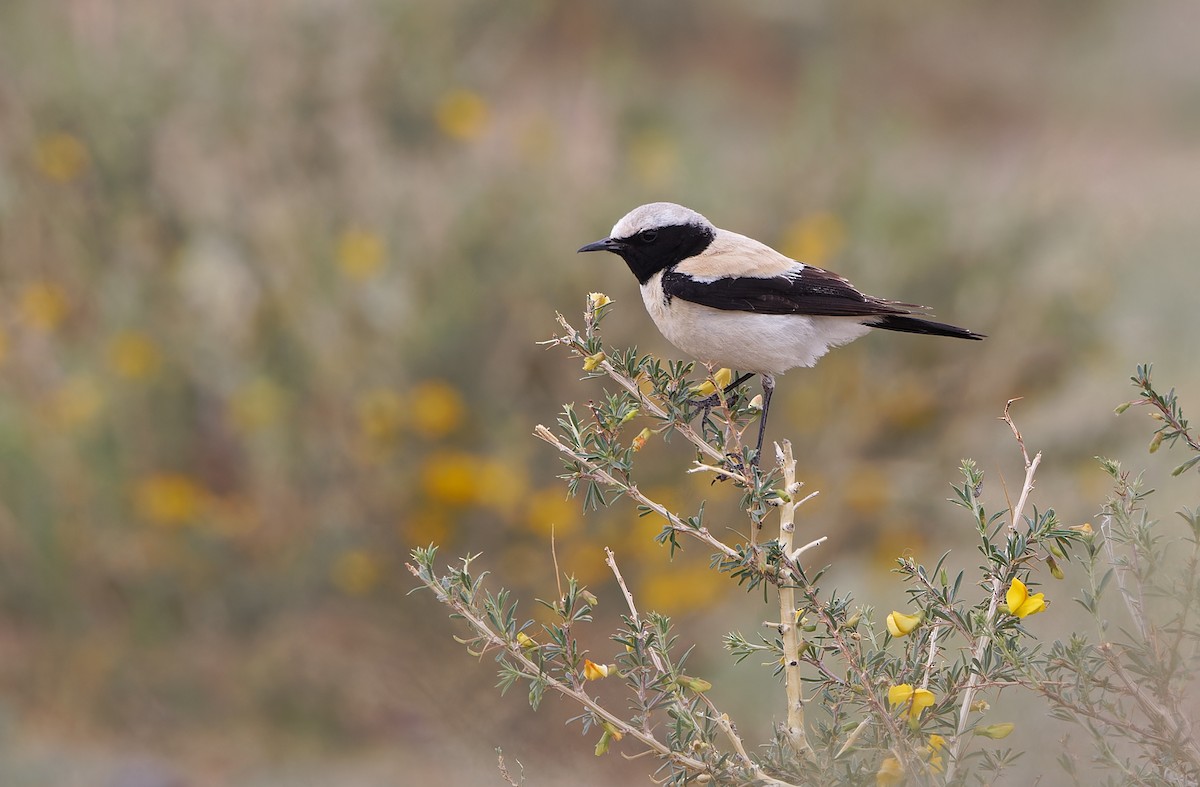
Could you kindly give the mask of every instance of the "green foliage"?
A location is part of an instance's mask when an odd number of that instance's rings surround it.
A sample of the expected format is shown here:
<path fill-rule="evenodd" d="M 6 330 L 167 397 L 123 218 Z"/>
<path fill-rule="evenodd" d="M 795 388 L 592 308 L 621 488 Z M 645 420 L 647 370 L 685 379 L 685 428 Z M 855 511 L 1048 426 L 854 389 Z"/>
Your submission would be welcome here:
<path fill-rule="evenodd" d="M 786 685 L 787 719 L 766 746 L 747 749 L 731 723 L 704 695 L 709 683 L 682 672 L 691 647 L 679 651 L 668 617 L 652 613 L 641 617 L 610 552 L 607 560 L 626 596 L 629 613 L 611 639 L 620 647 L 608 667 L 586 661 L 573 629 L 591 620 L 592 603 L 579 603 L 582 591 L 570 576 L 558 600 L 543 603 L 556 617 L 531 640 L 504 591 L 477 602 L 478 581 L 464 568 L 439 578 L 429 551 L 414 553 L 414 573 L 473 628 L 465 642 L 473 654 L 495 651 L 503 689 L 526 681 L 534 708 L 548 687 L 572 698 L 585 708 L 576 720 L 585 732 L 600 725 L 599 755 L 628 735 L 661 760 L 659 775 L 674 785 L 700 779 L 723 783 L 816 784 L 912 781 L 920 783 L 992 782 L 1021 758 L 1022 751 L 995 746 L 1021 723 L 994 718 L 984 696 L 1017 691 L 1031 704 L 1043 699 L 1055 717 L 1075 723 L 1094 739 L 1096 763 L 1125 781 L 1165 785 L 1194 781 L 1200 771 L 1186 706 L 1197 651 L 1200 559 L 1196 512 L 1182 512 L 1189 529 L 1183 540 L 1170 536 L 1145 515 L 1142 486 L 1111 460 L 1101 460 L 1117 487 L 1102 513 L 1102 527 L 1064 525 L 1053 508 L 1040 509 L 1028 500 L 1042 454 L 1031 456 L 1006 407 L 1004 415 L 1024 459 L 1026 473 L 1018 499 L 991 511 L 982 469 L 965 459 L 952 499 L 976 534 L 981 560 L 970 582 L 962 570 L 951 577 L 944 554 L 932 568 L 904 556 L 894 571 L 907 586 L 910 610 L 887 615 L 887 625 L 847 594 L 823 587 L 824 569 L 806 569 L 799 559 L 822 538 L 796 550 L 791 547 L 798 496 L 790 445 L 778 449 L 777 466 L 765 473 L 752 464 L 741 438 L 755 413 L 715 383 L 717 406 L 696 409 L 689 398 L 698 388 L 688 366 L 603 348 L 598 330 L 609 306 L 590 301 L 582 334 L 559 317 L 564 334 L 551 340 L 585 363 L 591 376 L 614 381 L 620 389 L 589 405 L 592 417 L 583 419 L 568 404 L 556 434 L 540 426 L 535 433 L 563 453 L 567 487 L 588 505 L 606 505 L 631 496 L 641 513 L 665 520 L 658 539 L 678 548 L 689 538 L 715 549 L 711 566 L 748 588 L 778 594 L 781 618 L 756 638 L 732 631 L 723 640 L 734 661 L 761 660 Z M 636 446 L 623 435 L 639 412 L 655 419 L 651 432 L 681 435 L 698 449 L 693 471 L 708 472 L 742 490 L 747 529 L 732 545 L 712 536 L 699 515 L 685 518 L 643 495 L 636 482 Z M 1095 620 L 1098 642 L 1078 631 L 1045 646 L 1024 625 L 1050 603 L 1035 590 L 1045 573 L 1057 578 L 1077 558 L 1090 585 L 1078 600 Z M 1160 396 L 1141 367 L 1135 379 L 1143 400 L 1163 413 L 1162 442 L 1191 441 L 1175 395 Z M 630 695 L 628 715 L 611 711 L 587 691 L 587 681 L 616 675 Z M 1133 625 L 1112 641 L 1102 602 L 1114 579 Z M 766 540 L 761 532 L 772 510 L 780 513 L 779 537 Z M 1077 781 L 1085 778 L 1070 752 L 1060 762 Z"/>

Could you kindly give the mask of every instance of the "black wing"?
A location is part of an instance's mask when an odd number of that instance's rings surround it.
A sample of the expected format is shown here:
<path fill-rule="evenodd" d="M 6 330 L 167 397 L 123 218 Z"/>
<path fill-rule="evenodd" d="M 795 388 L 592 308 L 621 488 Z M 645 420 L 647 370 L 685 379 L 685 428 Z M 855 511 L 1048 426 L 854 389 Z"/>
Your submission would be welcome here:
<path fill-rule="evenodd" d="M 923 307 L 876 298 L 860 292 L 841 276 L 820 268 L 805 266 L 796 276 L 754 277 L 726 277 L 707 282 L 669 268 L 663 275 L 662 284 L 664 295 L 668 300 L 674 297 L 720 310 L 752 312 L 766 314 L 790 314 L 836 316 L 902 315 Z"/>

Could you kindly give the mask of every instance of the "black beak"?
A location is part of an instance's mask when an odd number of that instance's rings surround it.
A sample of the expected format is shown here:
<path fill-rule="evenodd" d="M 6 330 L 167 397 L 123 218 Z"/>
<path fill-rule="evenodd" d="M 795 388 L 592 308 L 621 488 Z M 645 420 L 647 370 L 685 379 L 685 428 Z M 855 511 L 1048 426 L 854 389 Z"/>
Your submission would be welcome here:
<path fill-rule="evenodd" d="M 609 237 L 583 246 L 577 250 L 577 253 L 600 251 L 608 251 L 618 253 L 623 244 L 619 240 Z"/>

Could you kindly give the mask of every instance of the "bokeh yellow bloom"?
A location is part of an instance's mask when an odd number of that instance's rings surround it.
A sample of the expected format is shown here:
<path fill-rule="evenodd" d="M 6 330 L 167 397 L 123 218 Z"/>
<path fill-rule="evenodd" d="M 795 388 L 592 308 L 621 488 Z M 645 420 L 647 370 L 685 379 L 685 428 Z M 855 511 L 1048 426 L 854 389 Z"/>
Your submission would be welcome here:
<path fill-rule="evenodd" d="M 567 498 L 565 491 L 560 485 L 537 490 L 527 497 L 524 523 L 527 529 L 536 534 L 548 538 L 552 531 L 559 536 L 575 531 L 578 527 L 580 519 L 580 502 Z"/>
<path fill-rule="evenodd" d="M 45 136 L 37 141 L 34 152 L 34 160 L 38 171 L 48 179 L 61 183 L 69 182 L 77 177 L 90 164 L 90 157 L 86 147 L 76 136 L 63 132 L 57 132 Z"/>
<path fill-rule="evenodd" d="M 144 334 L 133 331 L 125 331 L 116 335 L 109 343 L 107 350 L 107 358 L 109 366 L 118 376 L 131 380 L 141 380 L 153 376 L 158 370 L 161 364 L 161 353 L 157 344 Z"/>
<path fill-rule="evenodd" d="M 876 781 L 877 787 L 888 787 L 899 784 L 904 780 L 904 774 L 902 766 L 898 759 L 894 757 L 887 757 L 882 762 L 876 776 Z"/>
<path fill-rule="evenodd" d="M 1026 586 L 1021 580 L 1014 578 L 1006 594 L 1006 601 L 1010 614 L 1020 619 L 1042 611 L 1046 608 L 1047 604 L 1044 597 L 1044 592 L 1030 595 Z"/>
<path fill-rule="evenodd" d="M 67 315 L 70 304 L 65 290 L 57 283 L 45 281 L 36 281 L 25 286 L 20 293 L 18 305 L 18 314 L 24 323 L 34 329 L 47 333 L 53 332 L 60 325 Z"/>
<path fill-rule="evenodd" d="M 103 391 L 95 379 L 86 375 L 78 375 L 68 379 L 53 394 L 50 400 L 50 415 L 55 424 L 64 429 L 74 429 L 87 425 L 97 417 L 104 405 L 105 399 Z"/>
<path fill-rule="evenodd" d="M 340 554 L 330 569 L 330 577 L 334 585 L 343 593 L 350 596 L 363 596 L 372 591 L 378 584 L 382 576 L 382 566 L 380 560 L 367 551 L 362 549 L 351 549 Z"/>
<path fill-rule="evenodd" d="M 479 504 L 505 516 L 512 516 L 520 506 L 527 493 L 529 484 L 523 464 L 507 457 L 489 457 L 479 461 L 476 499 Z"/>
<path fill-rule="evenodd" d="M 379 273 L 385 260 L 386 250 L 383 239 L 378 234 L 357 228 L 353 228 L 345 231 L 339 240 L 336 257 L 339 268 L 347 277 L 359 281 L 370 279 Z"/>
<path fill-rule="evenodd" d="M 378 388 L 367 391 L 358 397 L 356 406 L 359 434 L 369 445 L 377 447 L 389 445 L 397 439 L 406 420 L 405 402 L 397 392 L 388 388 Z"/>
<path fill-rule="evenodd" d="M 843 498 L 847 506 L 858 515 L 865 517 L 872 517 L 880 513 L 887 506 L 891 493 L 891 480 L 887 474 L 878 470 L 864 467 L 849 475 L 844 487 Z"/>
<path fill-rule="evenodd" d="M 482 135 L 486 129 L 489 121 L 489 108 L 484 98 L 474 91 L 463 89 L 456 89 L 445 94 L 438 103 L 435 114 L 435 119 L 440 130 L 449 137 L 461 141 L 467 141 L 475 139 Z"/>
<path fill-rule="evenodd" d="M 646 608 L 667 614 L 679 614 L 707 608 L 720 598 L 727 585 L 720 581 L 721 575 L 707 567 L 707 563 L 698 560 L 689 565 L 677 556 L 671 571 L 655 570 L 642 579 L 642 588 L 638 593 L 639 600 Z M 651 539 L 642 539 L 660 549 Z"/>
<path fill-rule="evenodd" d="M 944 771 L 944 760 L 940 753 L 944 747 L 945 741 L 944 737 L 938 734 L 931 734 L 929 737 L 929 744 L 926 750 L 929 766 L 936 772 L 940 773 Z"/>
<path fill-rule="evenodd" d="M 798 261 L 815 266 L 824 266 L 843 247 L 845 236 L 845 228 L 841 220 L 834 214 L 827 212 L 817 212 L 803 217 L 792 224 L 785 232 L 780 251 Z"/>
<path fill-rule="evenodd" d="M 426 507 L 406 514 L 405 518 L 400 521 L 398 529 L 400 537 L 407 546 L 421 546 L 432 544 L 444 545 L 451 536 L 453 521 L 449 514 L 443 509 L 435 507 Z"/>
<path fill-rule="evenodd" d="M 898 611 L 893 611 L 886 617 L 886 625 L 889 632 L 893 637 L 898 638 L 906 636 L 918 627 L 922 620 L 922 614 L 910 615 L 902 613 Z"/>
<path fill-rule="evenodd" d="M 407 404 L 414 430 L 426 438 L 434 439 L 446 436 L 460 427 L 466 416 L 466 405 L 458 389 L 445 380 L 431 379 L 418 384 L 409 392 Z"/>
<path fill-rule="evenodd" d="M 134 505 L 139 515 L 150 523 L 165 526 L 179 526 L 190 522 L 199 516 L 206 502 L 207 493 L 200 484 L 187 475 L 176 473 L 157 473 L 142 478 L 137 484 L 134 491 Z"/>
<path fill-rule="evenodd" d="M 421 482 L 424 493 L 431 501 L 450 506 L 460 506 L 472 503 L 476 498 L 478 481 L 477 476 L 480 464 L 474 455 L 462 451 L 446 449 L 432 454 L 428 457 L 422 470 Z"/>
<path fill-rule="evenodd" d="M 237 388 L 232 395 L 227 406 L 228 417 L 236 430 L 245 433 L 252 432 L 269 426 L 278 420 L 283 409 L 286 397 L 282 388 L 272 380 L 264 376 L 258 376 Z"/>

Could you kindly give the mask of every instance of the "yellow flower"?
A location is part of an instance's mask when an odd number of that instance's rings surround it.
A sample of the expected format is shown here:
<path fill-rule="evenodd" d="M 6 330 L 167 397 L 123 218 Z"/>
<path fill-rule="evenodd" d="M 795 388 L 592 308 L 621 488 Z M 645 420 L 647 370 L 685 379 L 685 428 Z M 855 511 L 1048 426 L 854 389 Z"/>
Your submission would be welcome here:
<path fill-rule="evenodd" d="M 588 659 L 584 659 L 583 674 L 586 680 L 596 681 L 608 677 L 610 670 L 608 665 L 604 664 L 598 664 Z"/>
<path fill-rule="evenodd" d="M 438 379 L 431 379 L 416 385 L 408 395 L 408 405 L 414 429 L 426 438 L 433 439 L 442 437 L 451 433 L 461 426 L 466 414 L 466 407 L 463 398 L 457 389 L 448 382 Z"/>
<path fill-rule="evenodd" d="M 47 333 L 53 332 L 61 323 L 66 316 L 69 306 L 69 301 L 62 287 L 53 282 L 39 281 L 27 285 L 21 292 L 18 305 L 18 311 L 23 321 L 34 329 Z"/>
<path fill-rule="evenodd" d="M 1000 723 L 974 729 L 975 734 L 992 739 L 999 740 L 1005 738 L 1013 732 L 1015 728 L 1015 723 Z"/>
<path fill-rule="evenodd" d="M 358 398 L 356 409 L 360 436 L 374 446 L 386 445 L 395 441 L 399 434 L 405 420 L 405 405 L 399 394 L 393 390 L 384 387 L 367 391 Z"/>
<path fill-rule="evenodd" d="M 107 352 L 109 366 L 121 377 L 132 380 L 144 379 L 153 375 L 161 364 L 161 355 L 157 345 L 149 338 L 143 334 L 131 331 L 125 331 L 114 337 L 108 345 Z"/>
<path fill-rule="evenodd" d="M 79 375 L 67 380 L 53 395 L 50 401 L 51 415 L 55 423 L 63 429 L 72 429 L 86 425 L 96 418 L 104 404 L 104 394 L 95 380 L 89 376 Z"/>
<path fill-rule="evenodd" d="M 335 586 L 346 595 L 353 596 L 366 595 L 377 585 L 382 575 L 382 568 L 378 559 L 365 550 L 355 549 L 341 553 L 331 568 L 330 576 Z"/>
<path fill-rule="evenodd" d="M 475 456 L 461 451 L 444 450 L 433 454 L 426 461 L 422 471 L 422 487 L 427 497 L 434 501 L 448 505 L 467 505 L 475 500 L 479 462 Z"/>
<path fill-rule="evenodd" d="M 844 242 L 845 228 L 841 221 L 836 215 L 826 212 L 817 212 L 801 218 L 791 225 L 786 232 L 780 250 L 792 258 L 805 263 L 818 266 L 826 264 L 832 256 L 840 250 Z"/>
<path fill-rule="evenodd" d="M 713 380 L 706 380 L 702 383 L 691 388 L 689 392 L 693 397 L 701 399 L 709 397 L 716 393 L 719 387 L 722 391 L 729 385 L 732 380 L 732 370 L 728 368 L 721 368 L 712 375 Z"/>
<path fill-rule="evenodd" d="M 46 178 L 60 183 L 64 183 L 74 179 L 88 166 L 90 158 L 87 149 L 77 137 L 64 132 L 56 132 L 39 139 L 34 150 L 34 160 L 37 168 Z"/>
<path fill-rule="evenodd" d="M 523 632 L 518 632 L 516 639 L 519 646 L 524 649 L 533 649 L 539 646 L 537 642 L 531 637 Z"/>
<path fill-rule="evenodd" d="M 583 370 L 587 372 L 591 372 L 596 370 L 606 358 L 606 355 L 603 351 L 584 357 Z"/>
<path fill-rule="evenodd" d="M 930 691 L 924 688 L 914 688 L 909 684 L 898 684 L 889 688 L 888 699 L 890 705 L 897 707 L 907 704 L 910 719 L 917 719 L 925 708 L 933 705 L 936 700 L 935 695 Z"/>
<path fill-rule="evenodd" d="M 922 614 L 908 615 L 897 611 L 893 611 L 887 616 L 886 621 L 887 628 L 892 637 L 898 638 L 906 636 L 916 629 L 922 621 Z"/>
<path fill-rule="evenodd" d="M 631 446 L 635 452 L 642 450 L 648 440 L 653 434 L 652 430 L 647 427 L 642 430 L 632 441 Z"/>
<path fill-rule="evenodd" d="M 1010 613 L 1019 619 L 1043 611 L 1047 604 L 1042 593 L 1030 595 L 1024 583 L 1015 577 L 1006 594 L 1006 601 Z"/>
<path fill-rule="evenodd" d="M 567 498 L 566 494 L 561 487 L 547 487 L 534 492 L 527 497 L 526 502 L 525 524 L 527 529 L 534 533 L 548 537 L 552 531 L 560 536 L 578 529 L 580 515 L 579 504 Z"/>
<path fill-rule="evenodd" d="M 931 768 L 936 772 L 941 773 L 944 769 L 944 762 L 940 752 L 944 748 L 945 740 L 943 736 L 936 734 L 929 735 L 929 744 L 925 751 L 928 757 L 928 762 Z"/>
<path fill-rule="evenodd" d="M 407 544 L 424 545 L 432 543 L 443 544 L 451 535 L 453 531 L 451 518 L 442 510 L 438 508 L 419 509 L 400 522 L 398 528 L 400 536 Z"/>
<path fill-rule="evenodd" d="M 372 232 L 356 228 L 345 230 L 339 241 L 336 258 L 339 268 L 348 277 L 354 280 L 363 281 L 371 278 L 379 272 L 385 259 L 385 244 L 380 236 Z"/>
<path fill-rule="evenodd" d="M 235 428 L 243 432 L 251 432 L 270 425 L 277 420 L 284 405 L 285 395 L 280 386 L 268 378 L 260 376 L 249 381 L 234 392 L 228 405 L 228 415 Z"/>
<path fill-rule="evenodd" d="M 876 775 L 876 781 L 877 787 L 886 787 L 899 784 L 904 780 L 904 773 L 900 761 L 894 757 L 888 757 L 883 760 L 879 769 Z"/>
<path fill-rule="evenodd" d="M 207 492 L 195 481 L 186 475 L 173 473 L 158 473 L 146 477 L 139 481 L 134 491 L 134 505 L 140 516 L 154 525 L 179 526 L 197 518 L 206 502 Z"/>
<path fill-rule="evenodd" d="M 611 303 L 613 301 L 607 295 L 601 292 L 590 292 L 588 296 L 590 306 L 593 310 L 597 310 Z"/>
<path fill-rule="evenodd" d="M 435 117 L 438 126 L 447 136 L 460 141 L 467 141 L 478 138 L 486 129 L 489 119 L 489 109 L 487 103 L 478 93 L 463 89 L 458 89 L 449 92 L 442 97 L 436 108 Z"/>
<path fill-rule="evenodd" d="M 527 494 L 528 482 L 523 465 L 512 457 L 488 457 L 480 460 L 477 472 L 478 480 L 476 499 L 478 503 L 506 516 L 514 514 Z"/>
<path fill-rule="evenodd" d="M 1079 525 L 1070 527 L 1069 529 L 1087 536 L 1093 534 L 1093 526 L 1089 523 L 1084 523 Z"/>

